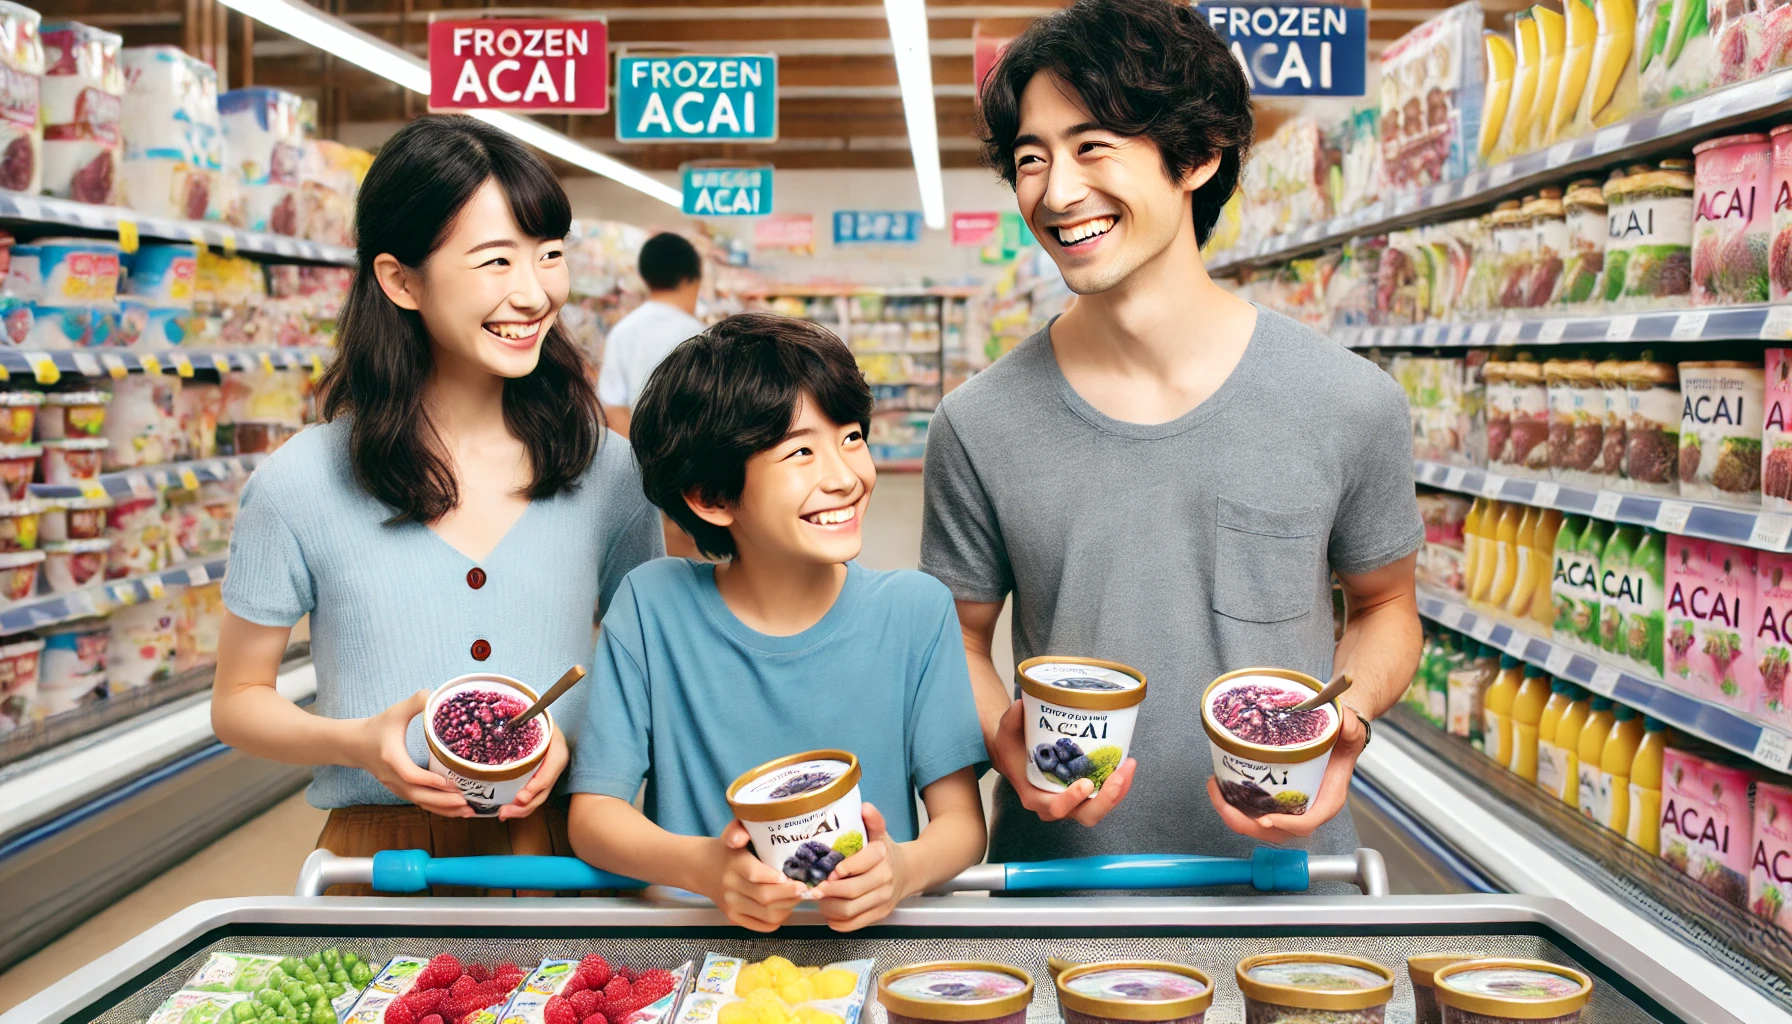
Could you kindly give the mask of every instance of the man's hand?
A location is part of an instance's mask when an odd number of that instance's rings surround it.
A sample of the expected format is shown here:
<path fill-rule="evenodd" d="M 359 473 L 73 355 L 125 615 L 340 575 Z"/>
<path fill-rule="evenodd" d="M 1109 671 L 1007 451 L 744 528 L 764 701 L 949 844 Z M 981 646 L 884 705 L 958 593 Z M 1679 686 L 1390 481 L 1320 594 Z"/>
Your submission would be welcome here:
<path fill-rule="evenodd" d="M 831 929 L 844 932 L 857 930 L 885 918 L 900 900 L 909 895 L 902 847 L 888 837 L 884 819 L 871 803 L 863 803 L 862 810 L 867 839 L 865 847 L 837 865 L 826 880 L 806 895 L 819 901 L 819 908 Z"/>
<path fill-rule="evenodd" d="M 803 897 L 805 886 L 782 875 L 761 861 L 749 849 L 750 837 L 743 825 L 737 820 L 729 823 L 713 852 L 713 866 L 708 873 L 715 881 L 702 892 L 735 924 L 753 931 L 768 933 L 780 927 Z"/>
<path fill-rule="evenodd" d="M 524 818 L 534 813 L 549 796 L 557 780 L 568 763 L 569 757 L 565 740 L 557 726 L 552 732 L 548 748 L 536 772 L 522 788 L 512 802 L 500 808 L 498 815 L 500 820 Z"/>
<path fill-rule="evenodd" d="M 1098 792 L 1090 779 L 1080 779 L 1061 792 L 1052 792 L 1038 788 L 1028 780 L 1026 769 L 1031 760 L 1025 743 L 1023 703 L 1017 699 L 1002 716 L 994 736 L 987 746 L 993 764 L 1014 788 L 1023 806 L 1048 822 L 1070 818 L 1092 828 L 1117 806 L 1129 790 L 1137 765 L 1134 759 L 1128 758 L 1110 774 Z"/>
<path fill-rule="evenodd" d="M 371 773 L 383 785 L 402 799 L 437 815 L 453 818 L 472 817 L 474 813 L 456 786 L 449 780 L 416 764 L 409 753 L 406 738 L 410 721 L 423 713 L 431 691 L 421 691 L 378 714 L 359 721 L 352 747 L 354 765 Z"/>
<path fill-rule="evenodd" d="M 1235 832 L 1260 841 L 1283 843 L 1308 836 L 1333 817 L 1344 807 L 1355 763 L 1366 745 L 1368 733 L 1353 711 L 1341 705 L 1341 727 L 1317 795 L 1303 814 L 1270 814 L 1253 819 L 1223 799 L 1217 778 L 1210 777 L 1207 786 L 1210 800 L 1224 823 Z"/>

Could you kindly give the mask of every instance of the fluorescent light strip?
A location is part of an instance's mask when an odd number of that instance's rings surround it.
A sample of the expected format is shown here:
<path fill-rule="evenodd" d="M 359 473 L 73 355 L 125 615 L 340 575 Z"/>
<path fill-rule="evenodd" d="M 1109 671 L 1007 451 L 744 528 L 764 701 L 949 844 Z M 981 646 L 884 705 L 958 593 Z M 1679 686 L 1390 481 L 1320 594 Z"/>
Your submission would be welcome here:
<path fill-rule="evenodd" d="M 427 95 L 431 86 L 427 62 L 307 5 L 289 0 L 221 0 L 225 5 L 249 17 L 372 72 L 414 92 Z M 508 113 L 479 112 L 474 115 L 546 153 L 609 178 L 677 208 L 683 203 L 680 191 L 632 167 L 596 151 L 534 121 Z"/>
<path fill-rule="evenodd" d="M 945 209 L 937 121 L 931 72 L 931 60 L 925 0 L 885 0 L 885 7 L 904 106 L 905 117 L 921 198 L 925 223 L 930 229 L 945 228 Z"/>

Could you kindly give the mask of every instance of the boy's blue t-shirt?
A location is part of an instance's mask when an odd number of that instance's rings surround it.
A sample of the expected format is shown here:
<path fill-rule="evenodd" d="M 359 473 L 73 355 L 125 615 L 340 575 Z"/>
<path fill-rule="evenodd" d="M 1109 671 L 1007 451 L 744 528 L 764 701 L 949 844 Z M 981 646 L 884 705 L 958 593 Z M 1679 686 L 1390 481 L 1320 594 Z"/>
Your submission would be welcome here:
<path fill-rule="evenodd" d="M 987 760 L 953 599 L 944 584 L 918 571 L 874 571 L 849 562 L 846 583 L 832 608 L 812 627 L 788 638 L 766 635 L 746 627 L 727 607 L 716 588 L 713 565 L 676 557 L 644 563 L 625 576 L 604 619 L 570 773 L 571 790 L 632 800 L 646 778 L 646 815 L 677 834 L 718 836 L 733 817 L 724 793 L 740 773 L 773 759 L 814 749 L 837 748 L 856 753 L 862 768 L 861 795 L 881 811 L 894 841 L 912 841 L 920 831 L 913 793 L 940 778 Z"/>

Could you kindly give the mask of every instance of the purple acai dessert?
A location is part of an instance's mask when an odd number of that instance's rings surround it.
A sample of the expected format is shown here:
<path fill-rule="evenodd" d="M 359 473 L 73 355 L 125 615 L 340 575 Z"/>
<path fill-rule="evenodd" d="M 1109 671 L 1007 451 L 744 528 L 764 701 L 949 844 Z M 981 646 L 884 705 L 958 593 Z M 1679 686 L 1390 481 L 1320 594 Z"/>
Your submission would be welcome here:
<path fill-rule="evenodd" d="M 463 690 L 442 701 L 435 712 L 431 725 L 439 742 L 457 757 L 474 764 L 489 765 L 507 764 L 524 758 L 535 751 L 542 741 L 541 720 L 538 716 L 515 729 L 506 729 L 509 719 L 525 711 L 528 705 L 515 694 L 484 690 Z"/>
<path fill-rule="evenodd" d="M 1309 743 L 1322 737 L 1331 725 L 1331 712 L 1324 707 L 1302 712 L 1286 711 L 1314 695 L 1309 691 L 1300 691 L 1271 684 L 1253 682 L 1235 686 L 1215 696 L 1212 703 L 1212 716 L 1216 722 L 1239 739 L 1250 743 L 1272 747 L 1291 747 Z"/>

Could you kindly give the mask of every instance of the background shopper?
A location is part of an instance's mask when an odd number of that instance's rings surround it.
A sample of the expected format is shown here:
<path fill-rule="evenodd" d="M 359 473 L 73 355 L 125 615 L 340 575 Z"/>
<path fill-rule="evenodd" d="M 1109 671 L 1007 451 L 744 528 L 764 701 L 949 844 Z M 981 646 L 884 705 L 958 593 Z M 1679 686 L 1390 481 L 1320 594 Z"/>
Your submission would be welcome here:
<path fill-rule="evenodd" d="M 608 426 L 625 437 L 629 434 L 630 417 L 652 372 L 677 344 L 703 331 L 705 324 L 694 315 L 701 282 L 701 260 L 694 246 L 680 234 L 665 232 L 650 238 L 641 249 L 637 268 L 649 291 L 647 299 L 615 324 L 606 337 L 597 390 Z"/>

